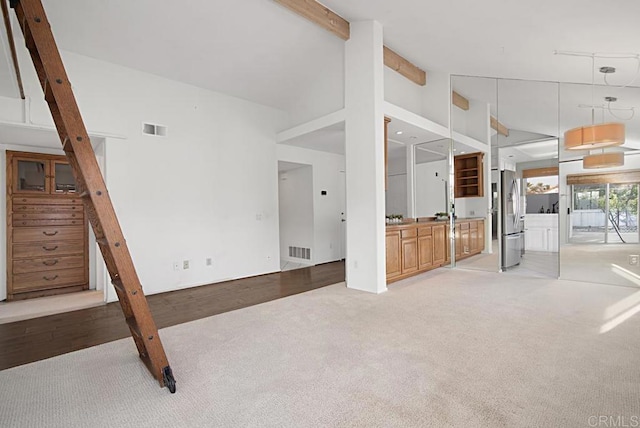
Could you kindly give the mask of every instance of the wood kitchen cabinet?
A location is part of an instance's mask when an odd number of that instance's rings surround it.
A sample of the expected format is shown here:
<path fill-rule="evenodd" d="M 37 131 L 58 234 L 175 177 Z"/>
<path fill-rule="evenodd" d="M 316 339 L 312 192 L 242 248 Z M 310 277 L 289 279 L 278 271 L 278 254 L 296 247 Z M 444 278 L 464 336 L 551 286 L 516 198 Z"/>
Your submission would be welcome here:
<path fill-rule="evenodd" d="M 82 201 L 75 193 L 76 188 L 71 169 L 64 156 L 7 151 L 7 300 L 12 300 L 58 294 L 88 289 L 88 230 L 85 209 Z"/>
<path fill-rule="evenodd" d="M 402 273 L 405 274 L 417 271 L 418 269 L 418 251 L 417 228 L 401 229 L 401 241 L 402 251 L 401 255 L 402 259 Z"/>
<path fill-rule="evenodd" d="M 402 274 L 401 253 L 401 245 L 400 230 L 395 231 L 387 231 L 386 236 L 386 272 L 387 278 L 394 278 Z"/>
<path fill-rule="evenodd" d="M 412 222 L 396 225 L 389 225 L 386 229 L 386 256 L 387 282 L 389 283 L 415 275 L 441 266 L 450 261 L 449 250 L 449 225 L 441 222 L 433 221 L 429 222 Z M 456 248 L 456 259 L 460 260 L 480 253 L 484 248 L 484 221 L 475 219 L 465 220 L 456 220 L 455 244 Z"/>
<path fill-rule="evenodd" d="M 418 269 L 422 270 L 430 268 L 433 264 L 434 258 L 434 246 L 431 226 L 426 226 L 422 227 L 418 227 L 418 248 L 419 252 L 418 257 Z"/>
<path fill-rule="evenodd" d="M 446 258 L 446 252 L 448 249 L 448 235 L 446 234 L 445 225 L 439 224 L 432 226 L 433 248 L 433 264 L 439 266 L 445 263 Z"/>

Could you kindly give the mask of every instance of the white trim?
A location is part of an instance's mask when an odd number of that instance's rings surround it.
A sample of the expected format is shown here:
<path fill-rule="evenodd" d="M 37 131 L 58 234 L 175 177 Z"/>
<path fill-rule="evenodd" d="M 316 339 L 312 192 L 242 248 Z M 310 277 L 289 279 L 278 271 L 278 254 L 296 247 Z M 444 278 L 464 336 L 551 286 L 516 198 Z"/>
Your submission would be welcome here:
<path fill-rule="evenodd" d="M 317 118 L 305 123 L 301 124 L 280 132 L 276 136 L 276 143 L 282 143 L 300 136 L 308 134 L 313 132 L 345 121 L 346 114 L 344 109 L 342 109 L 321 117 Z"/>

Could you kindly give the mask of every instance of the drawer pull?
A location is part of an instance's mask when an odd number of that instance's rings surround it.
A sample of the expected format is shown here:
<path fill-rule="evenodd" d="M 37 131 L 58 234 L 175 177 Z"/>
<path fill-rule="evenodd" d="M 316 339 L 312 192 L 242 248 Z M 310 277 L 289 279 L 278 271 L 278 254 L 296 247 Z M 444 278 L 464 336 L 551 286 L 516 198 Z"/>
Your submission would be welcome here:
<path fill-rule="evenodd" d="M 43 261 L 43 264 L 47 266 L 53 266 L 57 264 L 58 262 L 57 258 L 56 260 Z"/>
<path fill-rule="evenodd" d="M 45 231 L 41 232 L 46 236 L 54 236 L 58 234 L 58 231 L 54 231 L 53 233 L 48 233 Z"/>
<path fill-rule="evenodd" d="M 57 279 L 58 277 L 58 275 L 55 275 L 52 277 L 43 276 L 43 279 L 47 281 L 51 281 Z"/>
<path fill-rule="evenodd" d="M 53 248 L 44 246 L 42 248 L 46 251 L 53 251 L 57 249 L 58 248 L 57 244 L 56 246 L 52 247 Z"/>

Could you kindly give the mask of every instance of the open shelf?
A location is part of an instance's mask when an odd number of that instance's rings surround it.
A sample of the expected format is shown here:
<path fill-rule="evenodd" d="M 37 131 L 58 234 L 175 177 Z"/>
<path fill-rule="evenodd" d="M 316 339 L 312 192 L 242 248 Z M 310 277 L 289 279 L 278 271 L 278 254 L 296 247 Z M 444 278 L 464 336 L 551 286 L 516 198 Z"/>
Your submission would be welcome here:
<path fill-rule="evenodd" d="M 484 196 L 483 174 L 483 161 L 484 153 L 479 152 L 468 154 L 455 156 L 454 161 L 455 183 L 454 188 L 456 198 L 468 197 L 480 197 Z"/>

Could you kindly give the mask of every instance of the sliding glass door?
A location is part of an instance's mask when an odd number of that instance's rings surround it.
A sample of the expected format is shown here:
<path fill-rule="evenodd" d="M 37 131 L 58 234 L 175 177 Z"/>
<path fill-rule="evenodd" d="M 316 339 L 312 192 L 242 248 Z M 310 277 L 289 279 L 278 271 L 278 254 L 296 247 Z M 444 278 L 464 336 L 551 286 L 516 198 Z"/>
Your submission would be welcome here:
<path fill-rule="evenodd" d="M 573 244 L 626 243 L 639 243 L 638 226 L 638 184 L 632 184 L 602 184 L 574 185 L 572 191 L 571 227 L 570 231 L 569 242 Z"/>

